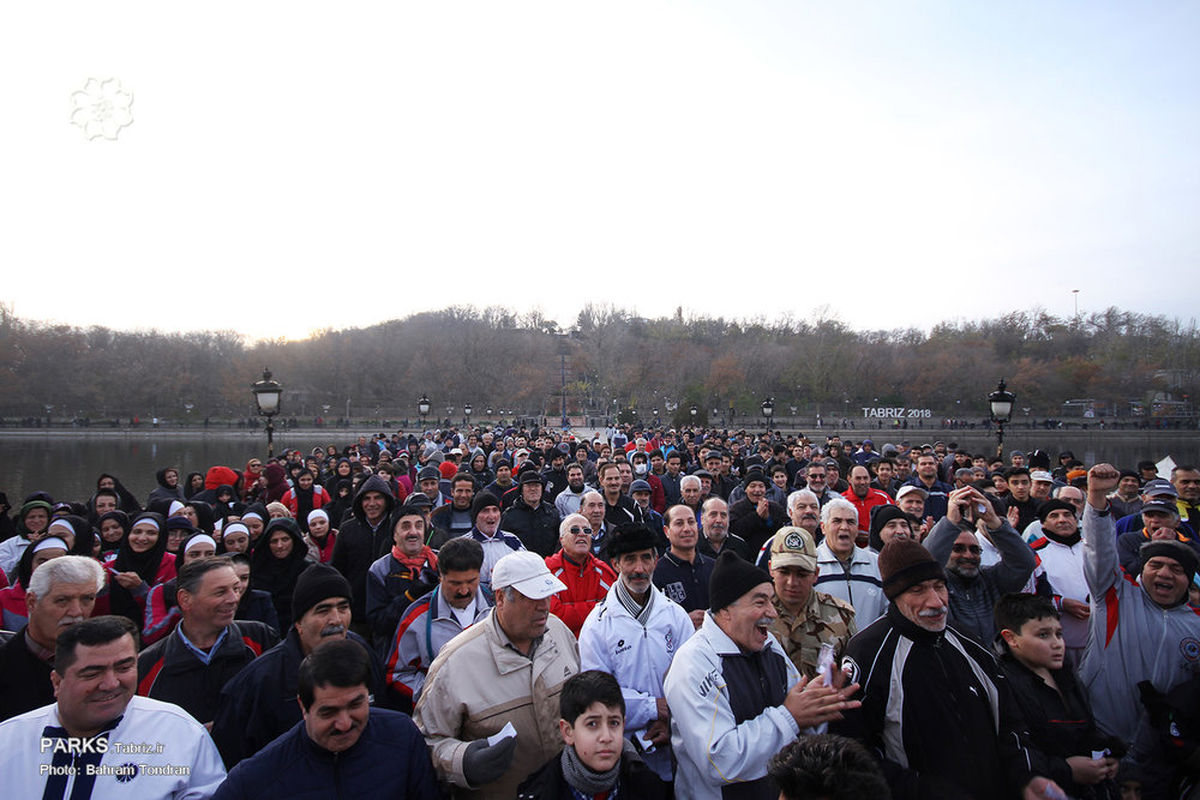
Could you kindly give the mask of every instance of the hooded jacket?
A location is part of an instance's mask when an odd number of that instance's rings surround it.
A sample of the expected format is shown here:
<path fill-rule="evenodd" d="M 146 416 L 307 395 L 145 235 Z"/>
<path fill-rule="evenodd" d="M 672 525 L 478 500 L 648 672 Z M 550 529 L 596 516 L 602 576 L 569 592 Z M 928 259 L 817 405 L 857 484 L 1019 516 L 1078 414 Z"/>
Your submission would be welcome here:
<path fill-rule="evenodd" d="M 157 485 L 150 493 L 147 500 L 147 507 L 158 501 L 166 500 L 168 504 L 173 500 L 185 500 L 183 490 L 178 480 L 176 486 L 172 487 L 166 483 L 165 476 L 167 472 L 174 471 L 178 477 L 179 471 L 172 467 L 166 467 L 158 470 L 155 477 Z"/>
<path fill-rule="evenodd" d="M 16 526 L 17 535 L 0 542 L 0 571 L 12 576 L 23 552 L 30 544 L 29 536 L 30 532 L 24 521 L 31 510 L 38 508 L 46 511 L 48 518 L 51 514 L 52 508 L 50 503 L 40 500 L 32 500 L 23 504 L 16 518 Z"/>
<path fill-rule="evenodd" d="M 393 514 L 397 502 L 386 482 L 377 475 L 372 475 L 363 482 L 354 497 L 351 518 L 342 522 L 334 547 L 330 563 L 346 577 L 352 588 L 352 608 L 353 620 L 357 623 L 366 623 L 365 603 L 366 597 L 366 576 L 373 562 L 390 550 L 392 542 Z M 380 492 L 385 498 L 384 512 L 376 526 L 371 526 L 363 509 L 363 499 L 368 492 Z"/>

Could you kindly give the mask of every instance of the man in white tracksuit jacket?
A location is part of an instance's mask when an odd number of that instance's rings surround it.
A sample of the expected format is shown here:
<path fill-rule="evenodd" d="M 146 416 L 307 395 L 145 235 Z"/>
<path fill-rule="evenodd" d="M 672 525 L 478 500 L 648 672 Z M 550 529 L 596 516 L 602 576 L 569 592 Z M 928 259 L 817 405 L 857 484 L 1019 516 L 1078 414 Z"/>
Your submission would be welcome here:
<path fill-rule="evenodd" d="M 768 760 L 804 730 L 840 716 L 840 711 L 860 704 L 845 699 L 859 688 L 855 684 L 838 691 L 817 681 L 805 683 L 768 628 L 777 615 L 772 600 L 774 592 L 770 574 L 728 551 L 720 554 L 710 581 L 710 607 L 699 630 L 679 650 L 666 677 L 665 692 L 671 715 L 672 744 L 678 762 L 675 796 L 699 800 L 734 797 L 773 800 L 777 795 L 766 778 Z"/>
<path fill-rule="evenodd" d="M 657 559 L 655 534 L 647 526 L 618 527 L 609 538 L 606 552 L 620 576 L 603 601 L 590 612 L 581 629 L 579 639 L 581 670 L 597 669 L 613 674 L 621 687 L 626 706 L 625 729 L 627 737 L 657 740 L 655 749 L 643 753 L 643 760 L 667 783 L 673 779 L 669 738 L 663 680 L 679 647 L 696 632 L 688 613 L 654 586 L 651 579 Z"/>

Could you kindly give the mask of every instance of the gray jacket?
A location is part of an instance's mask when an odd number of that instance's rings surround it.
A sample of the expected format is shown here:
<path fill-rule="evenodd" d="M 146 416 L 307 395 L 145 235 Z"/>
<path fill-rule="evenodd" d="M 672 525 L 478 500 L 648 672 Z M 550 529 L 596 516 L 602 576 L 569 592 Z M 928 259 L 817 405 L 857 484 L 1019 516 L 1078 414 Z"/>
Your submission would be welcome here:
<path fill-rule="evenodd" d="M 1083 515 L 1084 570 L 1091 600 L 1088 641 L 1080 668 L 1080 678 L 1087 689 L 1097 724 L 1104 732 L 1118 736 L 1126 743 L 1132 742 L 1143 712 L 1137 684 L 1148 679 L 1163 694 L 1200 672 L 1200 613 L 1185 603 L 1166 610 L 1152 601 L 1134 577 L 1123 571 L 1118 562 L 1115 522 L 1110 513 L 1098 513 L 1088 504 Z"/>

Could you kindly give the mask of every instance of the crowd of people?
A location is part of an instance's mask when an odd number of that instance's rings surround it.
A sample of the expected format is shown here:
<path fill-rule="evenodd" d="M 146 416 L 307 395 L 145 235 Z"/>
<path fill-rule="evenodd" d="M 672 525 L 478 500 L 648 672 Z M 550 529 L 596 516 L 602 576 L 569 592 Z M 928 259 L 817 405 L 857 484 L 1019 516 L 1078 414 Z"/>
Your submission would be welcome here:
<path fill-rule="evenodd" d="M 779 434 L 616 426 L 587 437 L 546 430 L 468 428 L 363 436 L 353 443 L 189 472 L 164 465 L 144 499 L 104 473 L 88 498 L 60 498 L 50 486 L 11 506 L 0 496 L 0 776 L 13 797 L 200 797 L 760 798 L 1200 798 L 1200 468 L 1179 464 L 1166 476 L 1149 460 L 1124 470 L 1058 453 L 971 454 L 951 442 L 882 444 Z"/>

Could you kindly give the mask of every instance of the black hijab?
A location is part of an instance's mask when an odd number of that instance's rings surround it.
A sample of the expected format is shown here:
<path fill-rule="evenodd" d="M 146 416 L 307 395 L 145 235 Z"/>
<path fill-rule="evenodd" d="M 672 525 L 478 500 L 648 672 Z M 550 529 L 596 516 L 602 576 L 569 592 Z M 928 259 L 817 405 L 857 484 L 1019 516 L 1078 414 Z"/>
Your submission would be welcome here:
<path fill-rule="evenodd" d="M 118 494 L 120 498 L 120 503 L 119 508 L 128 514 L 134 515 L 142 511 L 142 506 L 132 493 L 126 488 L 116 476 L 108 473 L 102 473 L 97 480 L 97 491 L 101 488 L 99 484 L 105 478 L 110 478 L 113 482 L 113 488 Z"/>
<path fill-rule="evenodd" d="M 307 558 L 307 546 L 294 519 L 283 517 L 270 521 L 251 554 L 251 588 L 270 592 L 283 631 L 291 628 L 291 599 L 298 577 L 309 565 Z M 292 549 L 289 555 L 282 559 L 276 558 L 271 551 L 269 544 L 273 532 L 278 530 L 286 531 L 292 540 Z"/>
<path fill-rule="evenodd" d="M 116 556 L 110 568 L 114 572 L 136 572 L 148 586 L 153 587 L 166 551 L 168 537 L 165 518 L 154 512 L 141 512 L 134 517 L 122 540 Z M 119 582 L 110 580 L 110 606 L 112 613 L 125 616 L 141 629 L 144 625 L 144 611 L 130 591 L 121 586 Z M 153 522 L 158 528 L 159 533 L 156 543 L 144 553 L 135 553 L 129 544 L 129 537 L 133 527 L 142 521 Z"/>

